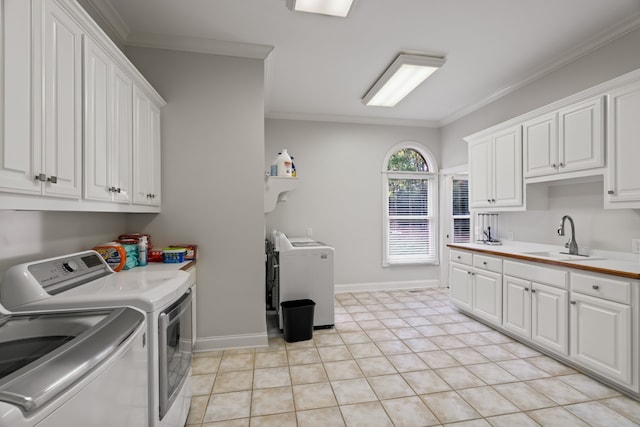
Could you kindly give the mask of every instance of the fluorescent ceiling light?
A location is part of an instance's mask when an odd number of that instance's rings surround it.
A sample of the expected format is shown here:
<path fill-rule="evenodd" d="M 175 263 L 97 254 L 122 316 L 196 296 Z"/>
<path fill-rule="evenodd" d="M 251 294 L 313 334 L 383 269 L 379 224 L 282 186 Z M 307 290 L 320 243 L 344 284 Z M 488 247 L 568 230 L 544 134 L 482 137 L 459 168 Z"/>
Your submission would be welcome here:
<path fill-rule="evenodd" d="M 394 106 L 419 85 L 434 72 L 446 62 L 444 58 L 429 56 L 410 54 L 400 54 L 361 100 L 365 105 L 372 106 L 385 106 L 390 107 Z"/>
<path fill-rule="evenodd" d="M 314 13 L 334 16 L 345 17 L 347 16 L 355 0 L 287 0 L 287 7 L 292 10 L 296 11 Z"/>

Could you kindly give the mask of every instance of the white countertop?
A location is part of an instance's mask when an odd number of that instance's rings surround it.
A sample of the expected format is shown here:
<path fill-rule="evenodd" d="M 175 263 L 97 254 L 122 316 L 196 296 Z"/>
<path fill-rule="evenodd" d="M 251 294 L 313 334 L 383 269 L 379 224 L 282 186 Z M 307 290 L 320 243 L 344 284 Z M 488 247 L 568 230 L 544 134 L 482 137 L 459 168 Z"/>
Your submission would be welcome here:
<path fill-rule="evenodd" d="M 563 246 L 515 241 L 503 241 L 501 245 L 490 245 L 479 243 L 457 243 L 447 245 L 453 248 L 458 248 L 485 252 L 508 257 L 510 256 L 528 261 L 559 265 L 607 274 L 621 275 L 628 278 L 640 279 L 640 254 L 585 249 L 585 253 L 591 257 L 580 260 L 560 260 L 532 255 L 531 252 L 565 252 L 569 251 Z"/>
<path fill-rule="evenodd" d="M 192 263 L 194 261 L 187 261 L 180 263 L 173 263 L 151 262 L 145 266 L 141 267 L 139 266 L 132 269 L 126 270 L 121 270 L 118 274 L 133 272 L 137 272 L 148 271 L 152 272 L 161 271 L 175 271 L 180 270 Z"/>

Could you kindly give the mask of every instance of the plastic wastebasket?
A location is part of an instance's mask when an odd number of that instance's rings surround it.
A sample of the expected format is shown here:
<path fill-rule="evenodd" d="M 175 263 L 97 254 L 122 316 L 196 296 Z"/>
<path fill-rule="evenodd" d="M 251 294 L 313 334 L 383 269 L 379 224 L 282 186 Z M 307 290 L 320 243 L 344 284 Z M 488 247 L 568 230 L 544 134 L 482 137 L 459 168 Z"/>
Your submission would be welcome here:
<path fill-rule="evenodd" d="M 283 322 L 284 338 L 286 342 L 294 342 L 312 339 L 313 330 L 314 310 L 316 304 L 313 300 L 307 299 L 287 301 L 281 303 Z"/>

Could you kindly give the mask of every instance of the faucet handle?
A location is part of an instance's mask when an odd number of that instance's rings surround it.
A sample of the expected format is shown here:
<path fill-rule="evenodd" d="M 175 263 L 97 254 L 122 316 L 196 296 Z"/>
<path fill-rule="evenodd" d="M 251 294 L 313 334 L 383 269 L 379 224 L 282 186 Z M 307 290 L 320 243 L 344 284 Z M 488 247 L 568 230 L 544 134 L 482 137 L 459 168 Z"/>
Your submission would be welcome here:
<path fill-rule="evenodd" d="M 571 240 L 570 240 L 566 242 L 564 246 L 565 248 L 569 248 L 571 243 Z"/>
<path fill-rule="evenodd" d="M 558 227 L 556 231 L 559 236 L 564 236 L 564 230 L 562 226 L 562 225 Z"/>

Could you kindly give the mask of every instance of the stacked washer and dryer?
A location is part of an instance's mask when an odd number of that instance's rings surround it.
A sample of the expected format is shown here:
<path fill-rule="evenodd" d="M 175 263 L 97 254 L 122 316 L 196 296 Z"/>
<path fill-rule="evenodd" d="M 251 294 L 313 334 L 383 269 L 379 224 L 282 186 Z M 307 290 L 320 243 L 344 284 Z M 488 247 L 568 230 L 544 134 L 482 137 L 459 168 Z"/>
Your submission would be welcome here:
<path fill-rule="evenodd" d="M 280 304 L 285 301 L 304 299 L 312 299 L 315 303 L 313 328 L 325 328 L 334 326 L 335 320 L 334 299 L 335 295 L 334 284 L 334 248 L 324 243 L 307 238 L 289 238 L 284 233 L 274 230 L 271 234 L 270 244 L 272 252 L 267 254 L 267 290 L 271 298 L 271 304 L 278 312 L 279 328 L 283 330 L 283 318 Z"/>
<path fill-rule="evenodd" d="M 196 279 L 188 272 L 173 270 L 136 269 L 115 274 L 96 251 L 87 251 L 14 266 L 7 271 L 0 286 L 0 326 L 0 368 L 13 365 L 13 369 L 0 370 L 0 427 L 49 426 L 76 425 L 80 419 L 83 425 L 92 427 L 119 426 L 184 427 L 187 418 L 191 399 L 190 373 L 194 338 L 192 310 Z M 25 356 L 32 349 L 35 356 L 16 366 L 15 360 Z M 3 342 L 12 346 L 15 354 L 4 351 Z M 38 330 L 33 319 L 45 327 Z M 95 376 L 101 381 L 88 382 Z"/>

